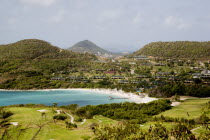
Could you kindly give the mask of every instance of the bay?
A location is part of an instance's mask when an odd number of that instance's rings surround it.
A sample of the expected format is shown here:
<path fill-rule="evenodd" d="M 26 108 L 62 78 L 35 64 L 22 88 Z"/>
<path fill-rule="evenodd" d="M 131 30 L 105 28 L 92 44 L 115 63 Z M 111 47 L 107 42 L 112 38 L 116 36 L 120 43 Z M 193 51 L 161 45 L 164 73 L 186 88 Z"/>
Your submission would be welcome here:
<path fill-rule="evenodd" d="M 108 94 L 104 94 L 100 92 L 88 90 L 39 90 L 37 91 L 0 91 L 0 106 L 4 106 L 18 104 L 40 104 L 51 105 L 54 103 L 58 103 L 59 106 L 63 105 L 76 104 L 81 105 L 79 106 L 92 105 L 104 104 L 126 102 L 124 101 L 132 102 L 131 100 L 127 99 L 118 99 L 110 100 L 109 97 L 110 96 L 117 98 L 119 96 Z"/>

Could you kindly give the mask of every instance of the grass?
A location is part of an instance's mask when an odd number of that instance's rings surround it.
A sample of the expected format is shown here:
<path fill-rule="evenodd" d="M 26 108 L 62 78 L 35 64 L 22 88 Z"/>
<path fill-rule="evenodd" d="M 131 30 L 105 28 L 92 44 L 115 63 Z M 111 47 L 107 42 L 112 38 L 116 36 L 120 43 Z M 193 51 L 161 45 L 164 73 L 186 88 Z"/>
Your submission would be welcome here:
<path fill-rule="evenodd" d="M 88 137 L 93 137 L 93 131 L 89 129 L 89 125 L 93 123 L 97 123 L 102 125 L 105 124 L 115 124 L 118 122 L 117 121 L 98 115 L 94 117 L 96 119 L 87 119 L 85 123 L 81 125 L 78 125 L 78 128 L 72 129 L 66 129 L 65 122 L 66 121 L 56 121 L 56 124 L 54 123 L 52 118 L 55 114 L 52 112 L 52 108 L 39 108 L 19 107 L 9 107 L 8 110 L 12 111 L 14 114 L 11 118 L 10 122 L 19 122 L 19 127 L 11 125 L 12 131 L 11 129 L 11 134 L 16 138 L 20 129 L 24 128 L 29 125 L 30 128 L 26 130 L 26 132 L 21 135 L 21 140 L 26 140 L 31 139 L 38 130 L 37 124 L 43 124 L 48 122 L 48 124 L 44 127 L 43 128 L 39 134 L 38 134 L 36 139 L 45 140 L 53 139 L 58 140 L 65 140 L 67 139 L 80 140 L 84 139 Z M 48 110 L 46 113 L 46 117 L 42 117 L 41 112 L 37 111 L 43 109 L 44 109 Z M 103 122 L 99 122 L 99 120 L 101 121 Z M 79 124 L 81 123 L 76 123 Z"/>
<path fill-rule="evenodd" d="M 151 127 L 149 126 L 153 126 L 158 123 L 161 124 L 167 128 L 168 130 L 172 128 L 175 124 L 175 123 L 161 122 L 148 122 L 146 123 L 142 124 L 144 125 L 140 125 L 141 129 L 143 130 L 147 130 Z"/>
<path fill-rule="evenodd" d="M 203 109 L 205 108 L 206 103 L 210 101 L 210 99 L 202 99 L 195 98 L 191 99 L 188 99 L 184 101 L 179 105 L 174 107 L 171 109 L 161 113 L 158 115 L 157 116 L 163 115 L 168 117 L 179 118 L 183 117 L 184 118 L 189 119 L 193 119 L 197 118 L 203 113 Z M 148 130 L 150 126 L 154 126 L 155 124 L 159 123 L 166 127 L 166 128 L 170 129 L 175 125 L 176 125 L 175 123 L 163 122 L 148 122 L 141 125 L 141 128 L 144 130 Z M 200 133 L 204 131 L 204 129 L 200 129 L 202 128 L 198 129 L 194 132 Z M 206 113 L 207 116 L 210 117 L 210 112 L 209 109 Z M 187 114 L 188 111 L 189 117 Z M 196 127 L 198 127 L 197 125 Z"/>
<path fill-rule="evenodd" d="M 11 118 L 10 122 L 19 122 L 19 124 L 20 128 L 15 126 L 11 126 L 9 127 L 13 129 L 11 130 L 11 134 L 16 138 L 20 129 L 21 128 L 25 128 L 28 124 L 30 128 L 26 130 L 26 132 L 22 135 L 21 136 L 21 140 L 26 140 L 31 139 L 38 130 L 37 124 L 42 124 L 48 122 L 49 122 L 41 131 L 38 135 L 36 139 L 45 140 L 53 139 L 58 140 L 67 140 L 65 139 L 81 140 L 88 137 L 94 137 L 94 135 L 90 129 L 89 130 L 89 126 L 93 123 L 97 123 L 101 125 L 112 124 L 117 124 L 117 121 L 107 118 L 103 116 L 99 115 L 94 116 L 94 119 L 87 119 L 85 123 L 81 125 L 78 125 L 78 128 L 74 129 L 66 129 L 65 122 L 66 121 L 57 121 L 55 125 L 52 119 L 53 115 L 52 108 L 39 108 L 19 107 L 9 107 L 8 110 L 12 111 L 14 114 Z M 158 115 L 158 116 L 162 115 L 170 117 L 183 117 L 188 119 L 197 118 L 201 115 L 205 106 L 205 105 L 210 99 L 187 99 L 178 106 L 174 107 L 173 108 Z M 148 122 L 142 125 L 141 128 L 144 130 L 148 130 L 148 127 L 149 128 L 151 124 L 152 126 L 158 122 Z M 158 123 L 160 123 L 165 126 L 169 129 L 173 127 L 175 125 L 174 123 L 160 122 Z M 37 110 L 45 109 L 49 111 L 46 112 L 46 117 L 43 117 L 40 112 L 37 111 Z M 206 115 L 210 117 L 210 111 L 208 111 Z M 195 131 L 201 132 L 204 130 L 200 129 L 199 129 Z M 187 114 L 188 111 L 189 117 Z M 76 124 L 80 124 L 80 121 L 79 123 Z"/>
<path fill-rule="evenodd" d="M 183 102 L 179 105 L 174 107 L 171 109 L 161 113 L 161 114 L 157 115 L 159 116 L 162 115 L 175 118 L 180 118 L 182 117 L 188 119 L 194 119 L 199 117 L 203 112 L 203 108 L 204 108 L 206 103 L 209 101 L 210 101 L 210 99 L 200 99 L 194 98 L 196 99 L 188 99 Z M 210 112 L 208 111 L 206 115 L 209 117 L 210 117 Z M 189 117 L 188 115 L 189 113 Z"/>
<path fill-rule="evenodd" d="M 41 112 L 37 111 L 38 110 L 45 109 L 49 111 L 46 112 L 46 116 L 48 120 L 51 116 L 52 119 L 53 114 L 50 108 L 35 108 L 19 107 L 13 107 L 8 109 L 14 113 L 14 115 L 12 117 L 12 121 L 14 122 L 18 122 L 22 124 L 27 124 L 31 122 L 38 121 L 42 119 Z"/>
<path fill-rule="evenodd" d="M 23 128 L 29 124 L 30 124 L 30 129 L 27 129 L 25 133 L 21 136 L 21 140 L 26 140 L 31 139 L 36 132 L 37 132 L 38 128 L 38 127 L 35 125 L 39 123 L 42 124 L 48 122 L 50 123 L 43 127 L 42 131 L 38 134 L 37 139 L 44 140 L 54 139 L 57 140 L 64 140 L 68 139 L 81 140 L 82 138 L 82 136 L 91 136 L 93 135 L 91 130 L 87 127 L 82 127 L 78 126 L 78 128 L 74 129 L 66 129 L 65 126 L 65 121 L 57 121 L 57 123 L 55 124 L 52 119 L 53 114 L 54 115 L 51 110 L 53 109 L 49 108 L 36 108 L 18 107 L 13 107 L 8 109 L 14 113 L 14 114 L 11 118 L 11 122 L 19 122 L 19 125 L 23 126 L 20 128 Z M 50 111 L 46 112 L 46 119 L 42 117 L 40 112 L 36 111 L 39 110 L 42 109 L 46 109 Z M 10 126 L 14 129 L 13 130 L 12 134 L 15 136 L 18 134 L 16 128 L 16 126 Z"/>
<path fill-rule="evenodd" d="M 102 121 L 101 124 L 116 124 L 117 122 L 117 121 L 110 119 L 100 115 L 96 115 L 95 118 L 98 122 Z"/>

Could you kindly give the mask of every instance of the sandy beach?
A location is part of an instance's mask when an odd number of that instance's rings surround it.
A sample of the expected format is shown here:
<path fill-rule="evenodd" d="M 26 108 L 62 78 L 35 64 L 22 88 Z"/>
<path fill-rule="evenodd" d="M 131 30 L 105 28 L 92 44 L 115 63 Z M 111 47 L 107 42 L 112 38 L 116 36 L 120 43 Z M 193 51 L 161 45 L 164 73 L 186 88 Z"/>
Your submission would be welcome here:
<path fill-rule="evenodd" d="M 139 93 L 139 95 L 137 95 L 134 93 L 127 93 L 121 90 L 113 89 L 96 89 L 80 88 L 69 88 L 67 89 L 46 89 L 30 90 L 8 90 L 0 89 L 0 91 L 47 91 L 64 90 L 73 90 L 86 91 L 90 91 L 102 94 L 107 94 L 109 96 L 116 96 L 124 98 L 128 98 L 134 102 L 137 103 L 147 103 L 152 101 L 157 100 L 157 98 L 147 97 L 149 96 L 145 93 Z"/>
<path fill-rule="evenodd" d="M 131 100 L 136 103 L 147 103 L 158 99 L 156 98 L 149 97 L 146 93 L 141 93 L 138 95 L 137 95 L 134 93 L 127 93 L 121 90 L 113 89 L 95 89 L 79 88 L 71 88 L 69 89 L 47 89 L 50 90 L 74 90 L 87 91 L 91 91 L 102 94 L 106 94 L 110 96 L 116 96 L 124 98 L 129 98 Z"/>

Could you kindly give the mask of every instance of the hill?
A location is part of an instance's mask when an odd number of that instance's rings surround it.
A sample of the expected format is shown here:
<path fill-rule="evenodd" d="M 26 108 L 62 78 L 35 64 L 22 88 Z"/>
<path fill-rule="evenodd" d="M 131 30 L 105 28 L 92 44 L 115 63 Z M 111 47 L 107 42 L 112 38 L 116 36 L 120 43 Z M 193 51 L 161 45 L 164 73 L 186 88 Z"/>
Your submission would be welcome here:
<path fill-rule="evenodd" d="M 180 58 L 185 58 L 204 59 L 209 59 L 210 55 L 210 41 L 206 42 L 185 41 L 184 41 L 178 41 L 174 42 L 153 42 L 147 45 L 146 45 L 141 49 L 133 53 L 132 55 L 144 55 L 157 57 L 161 57 Z"/>
<path fill-rule="evenodd" d="M 22 40 L 15 43 L 10 44 L 6 45 L 0 45 L 0 59 L 40 59 L 44 58 L 49 59 L 71 58 L 75 58 L 75 57 L 79 56 L 78 53 L 72 52 L 67 50 L 61 49 L 48 43 L 48 42 L 36 39 L 25 39 L 27 40 Z M 83 54 L 82 56 L 84 56 Z M 90 54 L 89 56 L 91 56 Z"/>
<path fill-rule="evenodd" d="M 91 65 L 94 59 L 95 61 L 96 56 L 92 54 L 86 54 L 76 53 L 68 50 L 64 50 L 54 46 L 47 42 L 41 40 L 33 39 L 28 39 L 26 40 L 22 40 L 15 43 L 10 44 L 6 45 L 0 45 L 0 89 L 28 89 L 35 88 L 39 89 L 44 88 L 49 88 L 49 86 L 55 86 L 52 80 L 51 82 L 51 77 L 62 76 L 61 72 L 68 74 L 73 70 L 78 69 L 83 69 Z"/>
<path fill-rule="evenodd" d="M 88 52 L 89 53 L 94 54 L 98 56 L 108 57 L 112 57 L 116 55 L 116 54 L 113 53 L 106 50 L 102 48 L 101 48 L 95 44 L 88 40 L 83 40 L 85 41 L 81 41 L 77 43 L 68 49 L 74 52 L 84 53 Z"/>

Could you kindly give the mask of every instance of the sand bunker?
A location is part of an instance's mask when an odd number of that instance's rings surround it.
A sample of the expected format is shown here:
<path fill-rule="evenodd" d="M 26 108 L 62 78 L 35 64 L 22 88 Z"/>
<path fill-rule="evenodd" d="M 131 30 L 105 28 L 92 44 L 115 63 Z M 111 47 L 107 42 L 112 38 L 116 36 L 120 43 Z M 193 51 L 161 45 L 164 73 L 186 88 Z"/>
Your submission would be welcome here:
<path fill-rule="evenodd" d="M 18 122 L 11 122 L 9 123 L 15 126 L 19 125 L 18 124 Z"/>
<path fill-rule="evenodd" d="M 180 102 L 172 102 L 171 106 L 176 106 L 180 105 Z"/>
<path fill-rule="evenodd" d="M 36 111 L 43 112 L 47 112 L 49 110 L 43 109 L 42 110 L 38 110 Z"/>
<path fill-rule="evenodd" d="M 57 114 L 61 114 L 61 111 L 63 110 L 56 110 L 57 112 Z"/>

